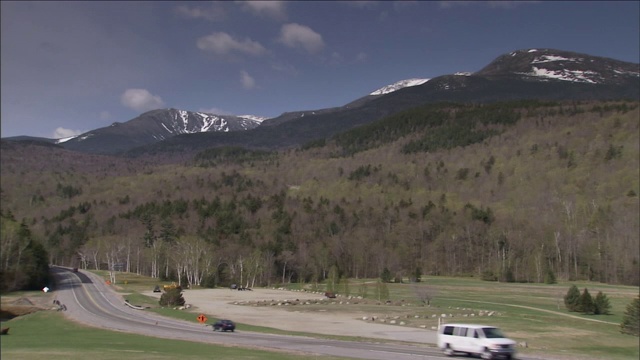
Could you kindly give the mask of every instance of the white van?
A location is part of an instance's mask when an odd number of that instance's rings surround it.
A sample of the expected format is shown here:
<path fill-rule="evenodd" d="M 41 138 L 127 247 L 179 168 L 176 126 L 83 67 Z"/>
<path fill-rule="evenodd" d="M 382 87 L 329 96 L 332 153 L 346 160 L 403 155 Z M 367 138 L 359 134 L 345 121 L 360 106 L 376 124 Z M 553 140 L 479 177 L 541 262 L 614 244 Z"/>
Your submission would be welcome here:
<path fill-rule="evenodd" d="M 500 357 L 511 359 L 515 357 L 515 348 L 516 342 L 510 339 L 506 338 L 498 328 L 484 325 L 462 324 L 441 324 L 438 330 L 437 344 L 440 349 L 442 349 L 447 356 L 452 356 L 457 352 L 462 352 L 471 355 L 478 355 L 483 359 L 494 359 Z"/>

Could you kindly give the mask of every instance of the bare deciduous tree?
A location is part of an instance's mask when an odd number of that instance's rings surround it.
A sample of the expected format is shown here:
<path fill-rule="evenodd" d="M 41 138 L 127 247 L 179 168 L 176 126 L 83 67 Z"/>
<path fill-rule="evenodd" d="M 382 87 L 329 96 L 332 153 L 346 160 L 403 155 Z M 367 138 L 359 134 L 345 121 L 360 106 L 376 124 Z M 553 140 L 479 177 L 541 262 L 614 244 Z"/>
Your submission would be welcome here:
<path fill-rule="evenodd" d="M 436 294 L 436 290 L 429 285 L 423 284 L 414 283 L 413 286 L 414 291 L 417 297 L 423 304 L 423 305 L 430 306 L 431 301 L 432 301 Z"/>

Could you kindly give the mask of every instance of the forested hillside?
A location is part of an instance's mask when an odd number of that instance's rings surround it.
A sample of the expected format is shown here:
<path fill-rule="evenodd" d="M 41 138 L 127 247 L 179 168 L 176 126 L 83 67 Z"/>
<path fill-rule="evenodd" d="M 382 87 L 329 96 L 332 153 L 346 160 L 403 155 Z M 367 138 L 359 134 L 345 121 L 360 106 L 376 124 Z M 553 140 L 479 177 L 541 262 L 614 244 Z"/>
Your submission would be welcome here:
<path fill-rule="evenodd" d="M 502 281 L 551 282 L 555 279 L 578 279 L 640 285 L 639 265 L 640 119 L 638 102 L 517 102 L 477 105 L 447 103 L 424 105 L 298 149 L 271 153 L 231 148 L 209 149 L 195 156 L 175 154 L 181 160 L 170 164 L 167 159 L 139 158 L 135 159 L 81 154 L 55 147 L 34 144 L 2 143 L 2 255 L 3 289 L 12 288 L 8 276 L 21 270 L 21 252 L 29 240 L 43 244 L 52 264 L 131 271 L 192 284 L 211 286 L 235 282 L 252 286 L 294 281 L 300 282 L 335 281 L 341 277 L 378 277 L 386 267 L 394 277 L 415 278 L 421 275 L 467 275 Z"/>

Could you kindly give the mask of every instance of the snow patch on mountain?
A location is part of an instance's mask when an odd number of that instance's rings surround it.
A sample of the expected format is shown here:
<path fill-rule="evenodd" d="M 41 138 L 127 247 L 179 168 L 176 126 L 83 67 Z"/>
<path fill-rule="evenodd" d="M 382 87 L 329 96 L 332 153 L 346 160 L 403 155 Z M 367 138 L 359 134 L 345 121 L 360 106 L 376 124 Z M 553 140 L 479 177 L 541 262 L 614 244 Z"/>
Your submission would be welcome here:
<path fill-rule="evenodd" d="M 382 95 L 390 93 L 401 89 L 407 87 L 422 85 L 431 79 L 425 79 L 413 78 L 399 81 L 393 84 L 385 86 L 369 94 L 370 95 Z"/>
<path fill-rule="evenodd" d="M 621 75 L 627 75 L 636 77 L 640 77 L 640 72 L 625 71 L 621 70 L 614 70 L 614 73 Z"/>
<path fill-rule="evenodd" d="M 180 134 L 210 132 L 228 132 L 241 129 L 246 130 L 254 128 L 268 118 L 251 115 L 243 115 L 239 116 L 229 115 L 218 115 L 201 112 L 193 112 L 182 110 L 174 110 L 172 123 L 168 124 L 162 124 L 166 131 L 172 134 Z"/>
<path fill-rule="evenodd" d="M 68 141 L 73 139 L 77 137 L 79 135 L 75 135 L 73 136 L 57 139 L 55 142 L 55 144 L 60 144 Z"/>
<path fill-rule="evenodd" d="M 550 70 L 542 68 L 533 67 L 533 71 L 532 75 L 540 77 L 549 78 L 565 81 L 588 83 L 596 84 L 598 81 L 593 79 L 599 79 L 600 75 L 597 73 L 592 71 L 570 70 L 566 69 L 558 70 Z"/>
<path fill-rule="evenodd" d="M 260 123 L 268 119 L 267 117 L 263 117 L 252 115 L 240 115 L 237 117 L 244 119 L 254 121 Z"/>
<path fill-rule="evenodd" d="M 181 110 L 180 111 L 179 109 L 178 114 L 181 118 L 183 123 L 183 129 L 187 129 L 189 124 L 187 111 Z"/>
<path fill-rule="evenodd" d="M 572 58 L 566 58 L 561 56 L 551 55 L 544 55 L 540 57 L 536 57 L 531 63 L 534 64 L 544 63 L 556 61 L 567 61 L 576 62 L 580 62 L 584 59 Z"/>
<path fill-rule="evenodd" d="M 172 130 L 170 129 L 163 123 L 164 124 L 161 124 L 167 132 L 172 133 Z"/>

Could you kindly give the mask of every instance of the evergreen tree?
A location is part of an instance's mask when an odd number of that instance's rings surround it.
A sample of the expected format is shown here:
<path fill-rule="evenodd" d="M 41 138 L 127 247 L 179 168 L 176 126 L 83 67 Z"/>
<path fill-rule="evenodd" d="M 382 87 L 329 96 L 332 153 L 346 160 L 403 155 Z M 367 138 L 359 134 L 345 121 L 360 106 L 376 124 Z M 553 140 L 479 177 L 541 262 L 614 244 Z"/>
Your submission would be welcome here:
<path fill-rule="evenodd" d="M 599 291 L 594 300 L 594 302 L 593 311 L 595 315 L 603 314 L 606 315 L 610 314 L 611 305 L 610 304 L 608 297 L 600 291 Z"/>
<path fill-rule="evenodd" d="M 392 276 L 390 270 L 386 267 L 385 267 L 382 272 L 380 276 L 380 280 L 381 278 L 382 282 L 387 283 L 391 282 L 392 278 Z"/>
<path fill-rule="evenodd" d="M 26 250 L 25 263 L 24 272 L 28 278 L 28 282 L 24 288 L 27 290 L 38 290 L 49 284 L 50 278 L 48 260 L 48 254 L 42 244 L 32 240 L 29 244 Z"/>
<path fill-rule="evenodd" d="M 640 295 L 627 305 L 624 316 L 623 315 L 623 320 L 620 326 L 622 333 L 631 335 L 640 336 Z"/>
<path fill-rule="evenodd" d="M 161 296 L 159 303 L 162 306 L 182 306 L 186 303 L 182 295 L 182 289 L 179 287 L 166 290 Z"/>
<path fill-rule="evenodd" d="M 593 299 L 587 289 L 586 287 L 581 295 L 580 295 L 578 303 L 578 311 L 579 311 L 586 314 L 590 314 L 594 312 L 594 304 Z"/>
<path fill-rule="evenodd" d="M 215 288 L 216 286 L 217 281 L 216 274 L 214 273 L 210 273 L 204 278 L 201 284 L 202 287 L 209 288 Z"/>
<path fill-rule="evenodd" d="M 545 277 L 545 283 L 548 284 L 555 284 L 557 283 L 556 276 L 552 269 L 550 268 L 548 268 Z"/>
<path fill-rule="evenodd" d="M 566 307 L 569 311 L 578 311 L 578 307 L 580 297 L 580 293 L 579 290 L 576 285 L 572 285 L 568 291 L 564 298 L 564 302 Z"/>
<path fill-rule="evenodd" d="M 415 282 L 419 282 L 421 281 L 422 271 L 420 267 L 416 267 L 414 274 L 414 280 Z"/>

